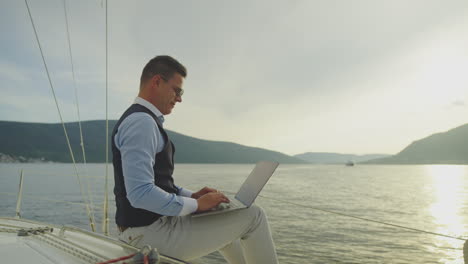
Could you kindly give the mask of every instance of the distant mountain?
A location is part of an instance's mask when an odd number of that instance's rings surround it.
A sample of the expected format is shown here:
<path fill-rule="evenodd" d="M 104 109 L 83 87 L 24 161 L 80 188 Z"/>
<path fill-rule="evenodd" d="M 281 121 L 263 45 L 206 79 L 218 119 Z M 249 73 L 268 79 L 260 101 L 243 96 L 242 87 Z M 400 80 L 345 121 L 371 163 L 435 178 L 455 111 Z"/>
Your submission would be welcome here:
<path fill-rule="evenodd" d="M 293 156 L 310 163 L 321 164 L 344 164 L 349 161 L 356 163 L 358 163 L 374 159 L 386 157 L 391 156 L 386 154 L 370 154 L 366 155 L 344 154 L 335 153 L 313 152 L 306 153 L 300 154 Z"/>
<path fill-rule="evenodd" d="M 455 128 L 443 133 L 437 133 L 422 139 L 415 141 L 396 155 L 389 157 L 372 160 L 365 163 L 372 164 L 468 164 L 468 123 L 459 127 Z"/>
<path fill-rule="evenodd" d="M 62 162 L 72 162 L 61 124 L 27 123 L 18 122 L 0 121 L 0 153 L 2 153 L 2 160 L 8 161 L 12 160 L 23 161 L 32 160 Z M 181 163 L 254 163 L 260 160 L 270 160 L 282 163 L 305 163 L 303 160 L 277 152 L 264 149 L 245 146 L 238 144 L 227 142 L 203 140 L 183 135 L 172 131 L 168 131 L 169 136 L 176 146 L 175 161 Z M 105 120 L 82 122 L 82 126 L 87 162 L 96 163 L 105 162 Z M 79 127 L 77 122 L 65 123 L 75 158 L 77 162 L 83 161 L 80 143 Z M 109 139 L 113 128 L 117 121 L 112 119 L 109 123 Z M 112 156 L 110 152 L 108 161 L 112 161 Z"/>

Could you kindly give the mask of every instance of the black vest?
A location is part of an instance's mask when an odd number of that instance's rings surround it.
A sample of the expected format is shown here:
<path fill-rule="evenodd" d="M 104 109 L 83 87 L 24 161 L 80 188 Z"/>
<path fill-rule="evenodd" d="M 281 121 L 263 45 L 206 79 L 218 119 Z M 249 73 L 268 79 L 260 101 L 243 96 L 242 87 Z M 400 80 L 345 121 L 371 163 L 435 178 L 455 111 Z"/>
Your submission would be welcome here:
<path fill-rule="evenodd" d="M 133 227 L 146 226 L 151 224 L 162 216 L 150 211 L 133 207 L 127 198 L 127 194 L 124 182 L 124 177 L 122 167 L 121 153 L 115 145 L 115 136 L 122 121 L 132 113 L 141 112 L 147 113 L 153 117 L 165 141 L 165 145 L 162 151 L 155 156 L 155 164 L 153 168 L 155 185 L 170 193 L 177 193 L 178 191 L 174 184 L 172 176 L 174 168 L 174 163 L 173 161 L 175 150 L 174 146 L 169 139 L 158 118 L 150 110 L 143 106 L 138 104 L 132 104 L 124 113 L 115 126 L 112 135 L 112 145 L 113 161 L 115 184 L 114 190 L 116 206 L 116 224 L 125 227 Z"/>

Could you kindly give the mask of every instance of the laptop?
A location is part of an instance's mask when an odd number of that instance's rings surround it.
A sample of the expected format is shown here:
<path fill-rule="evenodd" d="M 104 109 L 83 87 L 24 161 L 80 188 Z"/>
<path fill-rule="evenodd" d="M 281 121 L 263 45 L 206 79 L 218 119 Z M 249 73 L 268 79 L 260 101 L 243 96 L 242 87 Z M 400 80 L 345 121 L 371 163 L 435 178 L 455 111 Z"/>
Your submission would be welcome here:
<path fill-rule="evenodd" d="M 260 192 L 268 181 L 280 163 L 277 162 L 261 161 L 256 164 L 256 165 L 250 174 L 244 182 L 235 196 L 233 197 L 226 195 L 229 199 L 231 203 L 225 204 L 220 204 L 219 206 L 207 211 L 194 213 L 193 212 L 192 217 L 197 217 L 216 214 L 224 213 L 247 208 L 251 206 Z"/>

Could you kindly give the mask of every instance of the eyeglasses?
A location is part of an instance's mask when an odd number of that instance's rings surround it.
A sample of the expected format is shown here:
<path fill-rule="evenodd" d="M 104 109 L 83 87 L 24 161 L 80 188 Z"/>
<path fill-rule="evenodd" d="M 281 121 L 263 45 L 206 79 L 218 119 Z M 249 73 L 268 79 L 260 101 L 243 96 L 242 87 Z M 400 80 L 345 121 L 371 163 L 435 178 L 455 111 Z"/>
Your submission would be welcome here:
<path fill-rule="evenodd" d="M 177 97 L 182 97 L 183 93 L 184 95 L 184 90 L 181 88 L 173 88 L 174 91 Z M 163 80 L 167 82 L 168 82 L 168 80 L 165 76 L 161 75 L 160 75 Z"/>
<path fill-rule="evenodd" d="M 181 88 L 174 88 L 174 91 L 177 97 L 182 97 L 183 93 L 184 95 L 184 90 Z"/>

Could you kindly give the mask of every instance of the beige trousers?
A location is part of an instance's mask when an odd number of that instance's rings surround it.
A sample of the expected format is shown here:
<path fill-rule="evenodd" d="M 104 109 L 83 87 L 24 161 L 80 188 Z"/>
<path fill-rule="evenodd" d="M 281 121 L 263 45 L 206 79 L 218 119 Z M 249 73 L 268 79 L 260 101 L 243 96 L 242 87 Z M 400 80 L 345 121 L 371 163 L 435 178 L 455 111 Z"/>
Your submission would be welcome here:
<path fill-rule="evenodd" d="M 260 207 L 253 205 L 249 208 L 220 214 L 197 217 L 188 216 L 162 217 L 149 226 L 129 228 L 119 235 L 120 239 L 136 247 L 141 247 L 149 245 L 157 249 L 162 254 L 183 260 L 188 261 L 201 257 L 218 250 L 230 264 L 273 264 L 278 263 L 276 252 L 266 215 Z"/>

